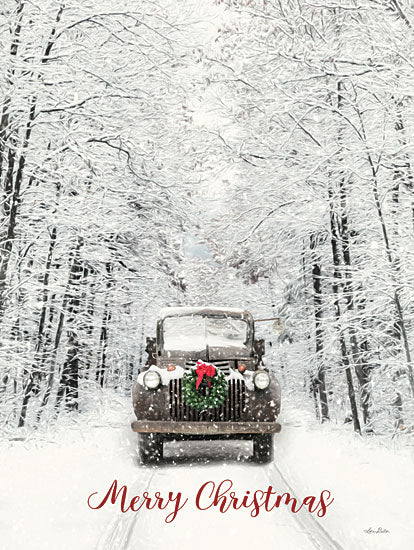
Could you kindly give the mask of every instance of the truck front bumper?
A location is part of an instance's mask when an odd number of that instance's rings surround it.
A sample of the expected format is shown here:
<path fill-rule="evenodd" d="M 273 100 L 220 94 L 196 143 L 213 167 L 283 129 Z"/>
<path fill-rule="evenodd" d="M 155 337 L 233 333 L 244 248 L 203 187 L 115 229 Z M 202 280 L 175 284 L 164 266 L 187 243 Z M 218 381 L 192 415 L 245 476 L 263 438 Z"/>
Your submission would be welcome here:
<path fill-rule="evenodd" d="M 131 427 L 134 432 L 145 433 L 175 434 L 192 435 L 230 435 L 235 434 L 268 434 L 279 433 L 281 430 L 281 425 L 277 422 L 202 422 L 187 422 L 165 421 L 133 421 Z"/>

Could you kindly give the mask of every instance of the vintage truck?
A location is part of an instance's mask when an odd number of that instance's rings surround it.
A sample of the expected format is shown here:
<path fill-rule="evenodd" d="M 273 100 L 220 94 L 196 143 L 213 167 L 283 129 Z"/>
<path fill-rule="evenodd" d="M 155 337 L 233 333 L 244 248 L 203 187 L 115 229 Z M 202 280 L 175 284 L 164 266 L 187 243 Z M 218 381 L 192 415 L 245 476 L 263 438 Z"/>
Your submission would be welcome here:
<path fill-rule="evenodd" d="M 133 407 L 137 420 L 132 423 L 133 432 L 138 432 L 140 458 L 143 463 L 158 461 L 163 457 L 163 441 L 182 439 L 253 439 L 253 460 L 264 464 L 272 459 L 273 434 L 281 432 L 281 425 L 277 422 L 281 400 L 280 388 L 277 378 L 263 363 L 264 341 L 255 339 L 255 324 L 252 316 L 247 310 L 230 308 L 178 307 L 161 310 L 157 323 L 156 338 L 147 338 L 148 363 L 141 370 L 132 388 Z"/>

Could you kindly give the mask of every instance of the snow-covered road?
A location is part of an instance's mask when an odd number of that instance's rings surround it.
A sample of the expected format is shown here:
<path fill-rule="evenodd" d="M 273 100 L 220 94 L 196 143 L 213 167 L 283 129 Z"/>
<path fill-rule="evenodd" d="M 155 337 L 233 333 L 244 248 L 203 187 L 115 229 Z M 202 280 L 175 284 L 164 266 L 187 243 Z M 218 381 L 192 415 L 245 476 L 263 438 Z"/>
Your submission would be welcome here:
<path fill-rule="evenodd" d="M 251 444 L 223 442 L 167 443 L 165 463 L 155 468 L 145 468 L 138 481 L 129 489 L 130 497 L 136 494 L 140 495 L 145 489 L 150 495 L 157 491 L 164 495 L 182 493 L 190 499 L 171 524 L 164 522 L 171 510 L 140 511 L 135 514 L 116 514 L 97 546 L 103 550 L 109 548 L 135 548 L 139 540 L 140 547 L 149 550 L 164 548 L 167 540 L 169 550 L 193 548 L 200 550 L 212 548 L 226 548 L 236 544 L 238 548 L 250 549 L 263 540 L 278 543 L 283 540 L 285 550 L 324 548 L 340 549 L 339 545 L 324 543 L 327 537 L 320 532 L 309 512 L 299 512 L 300 517 L 294 515 L 284 506 L 271 512 L 260 511 L 258 517 L 250 517 L 251 509 L 230 510 L 222 514 L 216 506 L 201 512 L 195 505 L 196 491 L 207 482 L 214 482 L 216 487 L 224 480 L 230 480 L 233 484 L 232 489 L 241 500 L 248 490 L 252 494 L 258 490 L 264 490 L 271 486 L 280 493 L 292 492 L 274 467 L 257 466 L 248 461 L 251 451 Z M 207 498 L 210 492 L 209 483 L 204 504 L 208 506 L 211 501 Z M 224 488 L 230 484 L 226 481 Z"/>
<path fill-rule="evenodd" d="M 51 443 L 50 433 L 38 434 L 26 442 L 16 442 L 0 445 L 2 488 L 0 496 L 0 533 L 2 550 L 46 550 L 51 549 L 104 550 L 174 548 L 198 550 L 235 547 L 241 550 L 265 545 L 277 548 L 300 550 L 317 548 L 353 550 L 366 549 L 409 550 L 412 546 L 413 534 L 410 526 L 414 511 L 411 496 L 414 492 L 414 470 L 409 448 L 393 450 L 358 438 L 351 432 L 344 432 L 344 427 L 310 425 L 305 414 L 300 417 L 285 404 L 283 432 L 275 438 L 275 464 L 260 466 L 250 462 L 250 442 L 191 442 L 166 444 L 166 461 L 158 467 L 142 467 L 136 461 L 136 436 L 129 429 L 129 403 L 114 396 L 100 403 L 75 426 L 73 422 L 60 426 L 52 436 L 57 443 Z M 250 509 L 230 510 L 223 514 L 215 507 L 201 511 L 195 507 L 195 495 L 204 482 L 213 481 L 217 484 L 231 478 L 236 496 L 243 496 L 247 491 L 266 490 L 270 484 L 277 493 L 288 491 L 301 499 L 308 495 L 320 495 L 322 490 L 329 490 L 335 500 L 321 519 L 305 510 L 294 516 L 286 506 L 267 512 L 262 509 L 257 517 L 250 517 Z M 162 497 L 179 492 L 189 500 L 170 524 L 163 520 L 172 509 L 120 513 L 119 504 L 108 503 L 99 510 L 88 509 L 87 500 L 91 493 L 105 494 L 114 479 L 127 486 L 129 499 L 147 490 L 150 495 L 158 491 Z M 330 534 L 335 543 L 323 531 Z"/>

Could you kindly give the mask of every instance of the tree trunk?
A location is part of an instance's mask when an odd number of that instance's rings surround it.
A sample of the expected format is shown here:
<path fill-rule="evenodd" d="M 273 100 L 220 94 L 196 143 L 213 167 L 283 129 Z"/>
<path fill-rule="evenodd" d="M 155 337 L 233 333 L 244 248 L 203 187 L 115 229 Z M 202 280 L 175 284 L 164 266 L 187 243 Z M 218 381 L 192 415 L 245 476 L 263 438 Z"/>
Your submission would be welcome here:
<path fill-rule="evenodd" d="M 26 2 L 20 1 L 16 11 L 17 21 L 13 31 L 13 36 L 10 48 L 10 59 L 11 65 L 9 68 L 7 75 L 7 82 L 10 87 L 12 86 L 15 69 L 14 65 L 20 43 L 20 38 L 22 27 L 23 9 Z M 11 93 L 10 93 L 5 96 L 5 98 L 3 102 L 2 111 L 0 119 L 0 185 L 2 178 L 3 162 L 5 155 L 7 140 L 7 135 L 10 129 L 10 115 Z M 6 192 L 6 202 L 7 200 L 7 189 Z"/>
<path fill-rule="evenodd" d="M 45 322 L 47 312 L 48 290 L 51 264 L 52 260 L 53 252 L 56 242 L 56 238 L 57 232 L 56 227 L 53 227 L 50 237 L 50 241 L 45 270 L 43 278 L 42 307 L 38 327 L 35 345 L 35 352 L 34 361 L 30 370 L 29 377 L 24 388 L 24 393 L 21 411 L 19 419 L 18 426 L 21 427 L 25 424 L 28 403 L 32 395 L 36 393 L 35 388 L 39 389 L 40 379 L 43 373 L 38 369 L 39 361 L 39 355 L 41 351 L 43 342 Z"/>
<path fill-rule="evenodd" d="M 96 374 L 96 379 L 100 386 L 104 387 L 105 378 L 107 367 L 106 361 L 107 357 L 108 335 L 108 328 L 111 317 L 111 314 L 109 304 L 109 296 L 112 283 L 112 267 L 109 261 L 106 265 L 107 276 L 106 285 L 106 294 L 103 319 L 101 329 L 99 349 L 100 349 Z"/>
<path fill-rule="evenodd" d="M 333 251 L 336 279 L 341 279 L 341 283 L 333 290 L 338 292 L 340 288 L 348 312 L 354 313 L 354 291 L 351 271 L 352 267 L 350 244 L 350 232 L 348 218 L 348 195 L 346 175 L 341 170 L 338 176 L 338 189 L 339 205 L 337 214 L 332 187 L 328 191 L 330 207 L 330 215 L 331 233 L 336 246 L 331 250 Z M 353 364 L 359 385 L 360 397 L 364 423 L 368 424 L 370 417 L 370 371 L 363 365 L 361 348 L 354 325 L 351 322 L 347 328 L 349 336 L 351 350 L 350 359 L 345 342 L 341 347 L 342 351 L 347 352 L 346 365 Z M 343 104 L 343 98 L 344 84 L 340 79 L 337 83 L 337 109 L 341 111 Z M 338 303 L 336 309 L 339 320 L 341 316 L 340 299 L 338 293 Z M 359 419 L 355 419 L 354 424 L 355 431 L 360 431 Z M 342 145 L 342 133 L 340 129 L 337 141 Z M 351 409 L 357 412 L 356 403 L 351 402 Z M 344 275 L 343 278 L 339 270 L 342 264 Z M 353 379 L 347 375 L 348 386 Z M 343 162 L 341 150 L 339 162 Z M 350 394 L 354 394 L 353 383 Z"/>
<path fill-rule="evenodd" d="M 83 244 L 83 239 L 78 236 L 70 277 L 71 283 L 69 287 L 69 291 L 70 295 L 67 308 L 67 355 L 62 370 L 57 395 L 55 407 L 57 414 L 64 396 L 65 398 L 65 404 L 68 409 L 78 409 L 79 363 L 79 356 L 80 352 L 78 335 L 75 323 L 76 318 L 80 310 L 80 285 L 83 273 L 83 268 L 80 256 L 80 250 Z"/>
<path fill-rule="evenodd" d="M 19 149 L 13 133 L 12 132 L 13 147 L 9 147 L 9 166 L 4 187 L 6 192 L 5 213 L 8 220 L 4 237 L 0 239 L 0 248 L 2 252 L 0 260 L 0 322 L 4 315 L 6 303 L 6 286 L 10 260 L 14 243 L 17 221 L 18 210 L 20 203 L 24 169 L 27 161 L 27 154 L 36 113 L 37 96 L 33 93 L 29 99 L 29 112 L 16 169 L 15 170 L 16 155 L 15 151 Z M 2 160 L 9 123 L 9 106 L 6 98 L 6 108 L 3 104 L 3 112 L 1 121 L 0 136 L 0 156 Z M 51 50 L 56 32 L 56 24 L 60 21 L 63 10 L 61 6 L 58 11 L 54 26 L 52 27 L 48 42 L 41 58 L 41 64 L 46 62 Z M 11 54 L 16 56 L 21 29 L 21 12 L 25 3 L 21 2 L 18 9 L 19 19 L 15 31 L 15 39 L 12 45 Z"/>
<path fill-rule="evenodd" d="M 374 199 L 374 203 L 376 208 L 382 232 L 386 255 L 392 271 L 395 286 L 393 296 L 395 306 L 397 322 L 401 339 L 404 347 L 407 370 L 407 376 L 411 393 L 414 397 L 414 378 L 412 358 L 409 343 L 405 319 L 400 298 L 400 292 L 398 282 L 398 272 L 395 259 L 392 252 L 386 224 L 379 196 L 377 174 L 370 153 L 367 152 L 368 161 L 371 167 L 372 177 L 372 186 Z"/>
<path fill-rule="evenodd" d="M 322 321 L 323 309 L 321 283 L 321 271 L 320 258 L 316 255 L 317 243 L 317 237 L 311 234 L 310 242 L 310 246 L 312 257 L 312 274 L 313 296 L 315 327 L 315 336 L 316 356 L 319 364 L 317 377 L 314 380 L 318 387 L 321 406 L 321 418 L 322 422 L 329 420 L 329 410 L 326 387 L 326 378 L 325 367 L 323 363 L 323 334 Z"/>
<path fill-rule="evenodd" d="M 334 298 L 334 309 L 339 339 L 342 366 L 345 370 L 346 377 L 354 429 L 356 432 L 361 433 L 361 429 L 360 424 L 352 375 L 346 343 L 340 325 L 341 312 L 339 292 L 340 286 L 342 285 L 340 268 L 341 264 L 340 241 L 337 222 L 334 207 L 334 198 L 332 189 L 328 187 L 328 193 L 330 210 L 331 245 L 334 269 L 332 287 Z"/>

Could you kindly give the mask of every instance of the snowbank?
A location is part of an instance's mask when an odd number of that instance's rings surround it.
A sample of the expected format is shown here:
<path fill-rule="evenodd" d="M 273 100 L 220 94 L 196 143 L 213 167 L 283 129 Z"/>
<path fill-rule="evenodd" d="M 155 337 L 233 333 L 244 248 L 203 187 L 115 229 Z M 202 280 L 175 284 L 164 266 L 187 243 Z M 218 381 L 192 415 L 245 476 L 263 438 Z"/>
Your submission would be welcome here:
<path fill-rule="evenodd" d="M 70 415 L 58 424 L 54 431 L 42 432 L 27 442 L 3 443 L 0 447 L 1 479 L 2 490 L 0 494 L 0 550 L 63 550 L 67 549 L 90 550 L 95 547 L 100 534 L 113 513 L 110 508 L 102 510 L 99 514 L 87 507 L 87 497 L 99 487 L 106 486 L 120 475 L 125 483 L 132 483 L 137 474 L 135 438 L 131 437 L 129 423 L 130 406 L 129 399 L 119 399 L 111 392 L 105 392 L 104 398 L 90 403 L 91 412 L 77 417 Z"/>
<path fill-rule="evenodd" d="M 287 479 L 300 495 L 327 488 L 331 491 L 335 500 L 322 522 L 325 528 L 348 550 L 363 548 L 378 550 L 407 550 L 413 547 L 414 487 L 414 466 L 413 447 L 408 446 L 399 450 L 392 449 L 389 441 L 387 447 L 374 437 L 370 439 L 360 437 L 345 426 L 325 425 L 315 425 L 296 410 L 286 405 L 281 422 L 284 428 L 276 440 L 275 460 Z"/>

